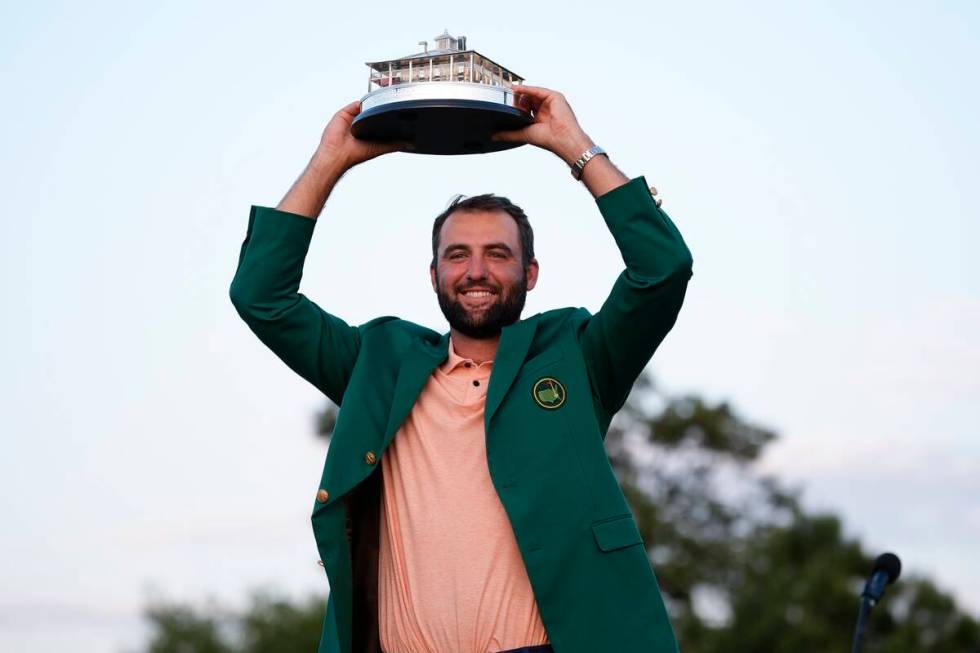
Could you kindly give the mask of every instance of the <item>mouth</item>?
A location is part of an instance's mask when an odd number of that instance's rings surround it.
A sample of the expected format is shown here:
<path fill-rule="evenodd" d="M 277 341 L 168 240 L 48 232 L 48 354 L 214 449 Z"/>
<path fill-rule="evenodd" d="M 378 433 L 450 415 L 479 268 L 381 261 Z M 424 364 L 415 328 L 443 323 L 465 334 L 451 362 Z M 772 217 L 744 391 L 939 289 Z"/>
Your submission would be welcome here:
<path fill-rule="evenodd" d="M 471 307 L 476 308 L 489 304 L 498 293 L 487 289 L 470 289 L 465 291 L 460 292 L 459 296 L 463 299 L 464 303 Z"/>

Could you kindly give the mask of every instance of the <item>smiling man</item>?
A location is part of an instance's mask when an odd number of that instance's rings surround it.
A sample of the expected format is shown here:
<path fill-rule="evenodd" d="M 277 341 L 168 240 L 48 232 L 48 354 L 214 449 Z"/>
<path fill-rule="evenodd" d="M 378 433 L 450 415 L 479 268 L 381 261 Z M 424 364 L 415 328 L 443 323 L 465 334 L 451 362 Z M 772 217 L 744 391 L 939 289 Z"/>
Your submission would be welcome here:
<path fill-rule="evenodd" d="M 315 224 L 333 187 L 350 167 L 405 146 L 358 141 L 349 130 L 360 108 L 356 101 L 340 110 L 328 124 L 310 164 L 275 209 L 253 205 L 230 294 L 235 307 L 251 329 L 283 361 L 341 407 L 313 507 L 313 531 L 330 587 L 319 653 L 560 653 L 673 652 L 676 642 L 643 541 L 604 450 L 603 441 L 613 415 L 621 408 L 634 382 L 676 320 L 693 267 L 689 250 L 643 178 L 627 179 L 585 134 L 562 94 L 539 87 L 515 86 L 515 96 L 535 112 L 531 126 L 495 137 L 534 145 L 559 156 L 592 194 L 626 264 L 599 312 L 563 307 L 520 320 L 527 292 L 535 287 L 539 270 L 528 216 L 509 199 L 490 194 L 455 200 L 433 223 L 430 280 L 450 329 L 444 334 L 395 317 L 379 317 L 355 328 L 298 293 L 303 267 Z"/>
<path fill-rule="evenodd" d="M 454 343 L 463 349 L 479 351 L 483 346 L 492 359 L 493 345 L 503 328 L 517 321 L 523 309 L 527 291 L 533 289 L 538 276 L 538 265 L 533 252 L 533 232 L 525 213 L 507 199 L 487 194 L 460 201 L 458 196 L 434 222 L 432 239 L 433 255 L 430 271 L 433 288 L 437 293 L 439 304 L 455 336 Z"/>

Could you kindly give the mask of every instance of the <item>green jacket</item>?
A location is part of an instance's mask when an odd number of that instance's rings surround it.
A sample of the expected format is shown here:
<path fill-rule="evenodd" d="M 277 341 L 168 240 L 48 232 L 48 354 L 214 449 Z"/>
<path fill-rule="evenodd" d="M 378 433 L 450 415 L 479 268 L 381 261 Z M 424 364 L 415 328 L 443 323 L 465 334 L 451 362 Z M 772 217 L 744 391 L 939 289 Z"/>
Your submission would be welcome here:
<path fill-rule="evenodd" d="M 511 523 L 546 630 L 556 653 L 673 652 L 678 648 L 641 536 L 604 450 L 604 438 L 613 415 L 621 408 L 634 382 L 676 320 L 692 270 L 692 257 L 674 223 L 655 205 L 643 176 L 595 199 L 627 265 L 600 310 L 593 316 L 584 308 L 564 308 L 537 314 L 503 329 L 488 388 L 485 411 L 486 445 L 489 473 Z M 341 406 L 312 511 L 312 528 L 330 586 L 319 653 L 379 653 L 377 575 L 382 456 L 434 368 L 448 358 L 448 336 L 396 317 L 381 317 L 355 327 L 326 312 L 297 291 L 316 220 L 253 205 L 230 294 L 235 307 L 253 332 L 288 366 Z"/>

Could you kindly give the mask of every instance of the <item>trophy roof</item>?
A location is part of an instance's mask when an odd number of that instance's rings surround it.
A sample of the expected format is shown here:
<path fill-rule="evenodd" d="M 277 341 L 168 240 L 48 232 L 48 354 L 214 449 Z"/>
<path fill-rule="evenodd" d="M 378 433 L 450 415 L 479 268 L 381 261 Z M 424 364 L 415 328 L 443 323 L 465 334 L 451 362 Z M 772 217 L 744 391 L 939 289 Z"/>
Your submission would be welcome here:
<path fill-rule="evenodd" d="M 403 60 L 419 58 L 426 58 L 451 54 L 461 54 L 465 52 L 476 52 L 472 50 L 460 50 L 448 48 L 449 49 L 435 49 L 424 52 L 407 55 L 394 60 Z"/>
<path fill-rule="evenodd" d="M 387 72 L 389 65 L 395 68 L 400 68 L 402 63 L 406 66 L 411 62 L 418 60 L 425 60 L 451 56 L 474 55 L 487 64 L 491 64 L 501 69 L 502 73 L 508 73 L 514 78 L 521 80 L 524 79 L 511 70 L 503 66 L 475 50 L 466 48 L 466 36 L 454 37 L 449 33 L 448 29 L 444 29 L 443 33 L 433 38 L 437 44 L 451 46 L 446 48 L 431 49 L 421 52 L 415 53 L 392 59 L 364 63 L 377 72 Z"/>
<path fill-rule="evenodd" d="M 388 64 L 392 64 L 397 69 L 399 63 L 404 62 L 407 66 L 407 61 L 424 60 L 452 55 L 456 56 L 473 54 L 487 63 L 497 66 L 505 73 L 510 73 L 513 78 L 523 80 L 524 78 L 513 71 L 505 67 L 475 50 L 462 50 L 443 49 L 439 50 L 430 50 L 427 52 L 418 53 L 394 59 L 372 62 L 365 62 L 366 65 L 375 70 L 381 72 L 387 72 L 388 68 Z"/>

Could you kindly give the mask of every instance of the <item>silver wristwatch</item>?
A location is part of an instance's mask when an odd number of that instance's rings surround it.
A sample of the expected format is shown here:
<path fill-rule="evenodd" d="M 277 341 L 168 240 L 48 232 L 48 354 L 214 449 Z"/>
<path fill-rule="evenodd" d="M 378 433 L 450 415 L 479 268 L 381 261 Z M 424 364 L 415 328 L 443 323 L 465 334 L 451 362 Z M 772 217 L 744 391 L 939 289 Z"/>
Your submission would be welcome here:
<path fill-rule="evenodd" d="M 584 152 L 571 166 L 571 174 L 576 180 L 580 180 L 584 168 L 587 162 L 597 155 L 604 154 L 608 157 L 608 155 L 605 150 L 598 146 L 593 146 Z"/>

